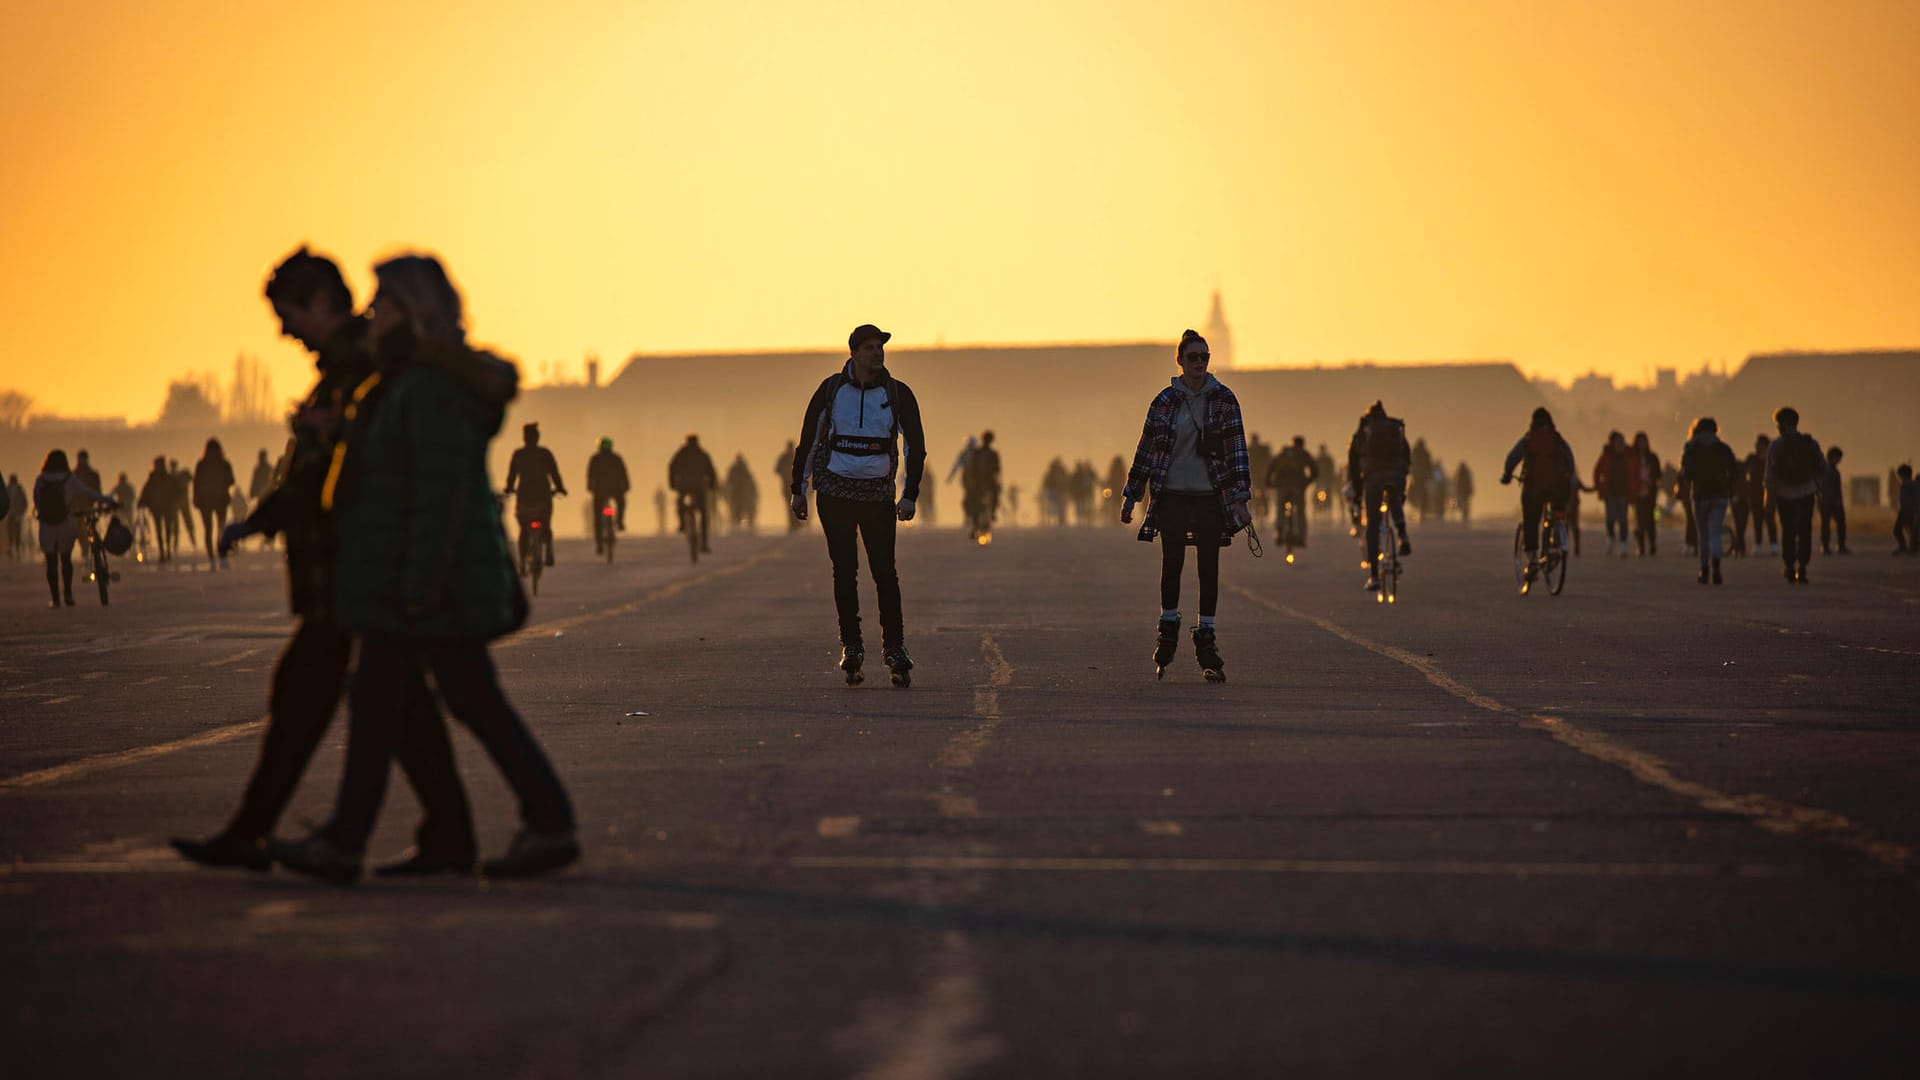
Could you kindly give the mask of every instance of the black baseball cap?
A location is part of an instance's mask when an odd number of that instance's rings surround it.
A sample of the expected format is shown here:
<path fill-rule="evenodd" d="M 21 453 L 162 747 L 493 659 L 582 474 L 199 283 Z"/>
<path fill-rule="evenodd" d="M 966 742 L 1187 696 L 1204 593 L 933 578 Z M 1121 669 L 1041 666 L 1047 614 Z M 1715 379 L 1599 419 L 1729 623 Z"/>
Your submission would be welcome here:
<path fill-rule="evenodd" d="M 849 336 L 848 343 L 850 352 L 857 351 L 863 342 L 877 337 L 882 345 L 890 340 L 891 334 L 882 330 L 871 324 L 862 324 L 854 329 Z"/>

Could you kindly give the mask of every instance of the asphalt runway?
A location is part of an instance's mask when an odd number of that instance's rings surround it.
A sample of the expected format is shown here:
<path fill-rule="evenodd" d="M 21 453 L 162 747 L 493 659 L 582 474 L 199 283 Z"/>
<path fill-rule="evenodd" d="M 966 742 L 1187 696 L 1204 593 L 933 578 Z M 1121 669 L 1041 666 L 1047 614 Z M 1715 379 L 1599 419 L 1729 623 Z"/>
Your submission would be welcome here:
<path fill-rule="evenodd" d="M 817 532 L 725 538 L 695 567 L 673 538 L 625 539 L 611 567 L 565 541 L 527 629 L 494 649 L 506 687 L 568 782 L 581 819 L 584 862 L 552 879 L 328 886 L 282 873 L 211 872 L 180 862 L 165 839 L 214 832 L 230 813 L 256 753 L 269 671 L 290 629 L 277 557 L 248 551 L 228 570 L 130 568 L 110 605 L 48 611 L 37 565 L 0 565 L 0 1027 L 8 1075 L 201 1077 L 1911 1075 L 1920 1054 L 1920 566 L 1860 537 L 1852 558 L 1815 558 L 1810 586 L 1787 585 L 1776 559 L 1729 560 L 1724 588 L 1699 587 L 1672 534 L 1660 559 L 1606 559 L 1592 529 L 1562 597 L 1515 595 L 1509 526 L 1420 525 L 1396 605 L 1363 593 L 1355 544 L 1319 521 L 1298 565 L 1228 552 L 1218 633 L 1230 681 L 1204 684 L 1187 645 L 1162 682 L 1149 662 L 1159 553 L 1120 528 L 1004 531 L 983 549 L 955 531 L 907 530 L 900 545 L 914 685 L 841 684 L 826 552 Z M 516 823 L 511 797 L 474 742 L 455 736 L 486 853 L 502 850 Z M 338 722 L 281 827 L 289 837 L 326 816 L 342 762 Z M 418 808 L 396 779 L 371 856 L 404 849 Z"/>

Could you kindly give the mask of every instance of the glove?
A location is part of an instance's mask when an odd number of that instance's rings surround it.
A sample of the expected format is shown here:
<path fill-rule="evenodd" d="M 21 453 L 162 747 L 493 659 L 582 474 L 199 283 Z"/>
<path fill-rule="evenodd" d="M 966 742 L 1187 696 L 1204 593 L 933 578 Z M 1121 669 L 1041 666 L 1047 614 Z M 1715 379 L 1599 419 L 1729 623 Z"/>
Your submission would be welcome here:
<path fill-rule="evenodd" d="M 804 521 L 808 519 L 807 501 L 804 495 L 794 495 L 791 500 L 790 507 L 795 518 L 799 520 Z"/>
<path fill-rule="evenodd" d="M 1510 485 L 1512 481 L 1512 477 L 1511 474 L 1503 474 L 1500 478 L 1499 482 L 1503 485 Z"/>
<path fill-rule="evenodd" d="M 915 500 L 908 498 L 903 498 L 897 503 L 896 514 L 900 521 L 907 522 L 913 519 L 915 512 Z"/>
<path fill-rule="evenodd" d="M 230 524 L 223 529 L 217 541 L 217 552 L 219 556 L 224 557 L 228 555 L 234 547 L 253 533 L 247 524 L 243 521 Z"/>

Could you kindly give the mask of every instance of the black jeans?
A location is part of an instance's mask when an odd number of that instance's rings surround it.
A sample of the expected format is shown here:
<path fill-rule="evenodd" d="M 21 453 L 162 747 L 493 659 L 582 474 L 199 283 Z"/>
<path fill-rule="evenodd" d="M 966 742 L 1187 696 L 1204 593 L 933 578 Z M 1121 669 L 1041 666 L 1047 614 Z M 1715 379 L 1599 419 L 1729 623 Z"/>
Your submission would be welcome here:
<path fill-rule="evenodd" d="M 1750 500 L 1750 509 L 1752 516 L 1753 539 L 1756 549 L 1762 542 L 1763 529 L 1767 537 L 1767 542 L 1781 543 L 1777 520 L 1780 508 L 1778 500 L 1769 495 L 1759 500 Z"/>
<path fill-rule="evenodd" d="M 215 548 L 219 530 L 224 530 L 227 518 L 228 507 L 222 506 L 214 509 L 202 508 L 199 511 L 205 535 L 206 548 L 210 561 L 216 557 Z"/>
<path fill-rule="evenodd" d="M 1782 555 L 1786 565 L 1805 567 L 1810 560 L 1812 543 L 1812 524 L 1815 497 L 1811 494 L 1796 498 L 1784 498 L 1776 500 L 1780 522 Z"/>
<path fill-rule="evenodd" d="M 361 640 L 359 661 L 350 692 L 350 735 L 346 764 L 333 816 L 322 832 L 334 846 L 355 853 L 363 852 L 383 801 L 391 763 L 401 738 L 401 716 L 409 689 L 430 670 L 447 710 L 477 737 L 519 799 L 522 822 L 534 832 L 564 832 L 574 828 L 573 812 L 567 795 L 543 750 L 504 696 L 484 644 L 477 641 L 427 646 L 370 634 Z"/>
<path fill-rule="evenodd" d="M 1216 494 L 1187 494 L 1163 491 L 1154 498 L 1155 520 L 1162 546 L 1162 565 L 1160 587 L 1162 610 L 1178 610 L 1188 534 L 1192 535 L 1199 578 L 1199 615 L 1210 617 L 1216 614 L 1219 589 L 1220 540 L 1225 528 L 1223 512 Z"/>
<path fill-rule="evenodd" d="M 1570 492 L 1565 487 L 1555 490 L 1522 487 L 1523 550 L 1530 556 L 1538 554 L 1542 517 L 1557 508 L 1567 506 Z"/>
<path fill-rule="evenodd" d="M 1644 498 L 1632 500 L 1631 505 L 1634 522 L 1634 533 L 1637 549 L 1648 554 L 1655 554 L 1657 549 L 1656 516 L 1657 496 L 1649 496 Z"/>
<path fill-rule="evenodd" d="M 902 602 L 895 557 L 897 522 L 894 505 L 888 502 L 846 499 L 822 493 L 816 495 L 816 507 L 832 563 L 835 602 L 842 644 L 861 643 L 858 579 L 860 546 L 864 545 L 877 594 L 884 645 L 904 644 Z"/>
<path fill-rule="evenodd" d="M 1847 528 L 1844 504 L 1838 500 L 1831 502 L 1822 500 L 1818 506 L 1822 551 L 1827 552 L 1837 530 L 1838 549 L 1845 551 L 1847 547 Z"/>
<path fill-rule="evenodd" d="M 330 722 L 345 686 L 352 638 L 327 620 L 307 618 L 298 627 L 274 671 L 269 707 L 270 716 L 259 757 L 236 814 L 224 834 L 250 842 L 268 836 L 283 813 Z M 455 765 L 447 730 L 424 679 L 418 678 L 403 688 L 397 758 L 422 807 L 423 818 L 416 832 L 416 844 L 423 853 L 473 856 L 476 846 L 468 801 Z"/>

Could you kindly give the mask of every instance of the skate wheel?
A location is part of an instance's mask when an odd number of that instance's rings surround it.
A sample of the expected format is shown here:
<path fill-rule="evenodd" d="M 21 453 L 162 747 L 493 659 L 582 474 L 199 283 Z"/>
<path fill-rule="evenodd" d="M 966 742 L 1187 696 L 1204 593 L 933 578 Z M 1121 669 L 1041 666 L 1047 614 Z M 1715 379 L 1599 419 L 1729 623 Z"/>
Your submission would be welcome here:
<path fill-rule="evenodd" d="M 894 686 L 906 687 L 910 686 L 911 680 L 910 674 L 903 672 L 896 672 L 891 675 L 891 680 Z"/>
<path fill-rule="evenodd" d="M 1203 673 L 1206 681 L 1211 682 L 1225 682 L 1226 678 L 1223 670 L 1211 670 Z"/>
<path fill-rule="evenodd" d="M 864 680 L 863 674 L 857 671 L 846 675 L 846 681 L 847 685 L 852 686 L 861 684 Z"/>

